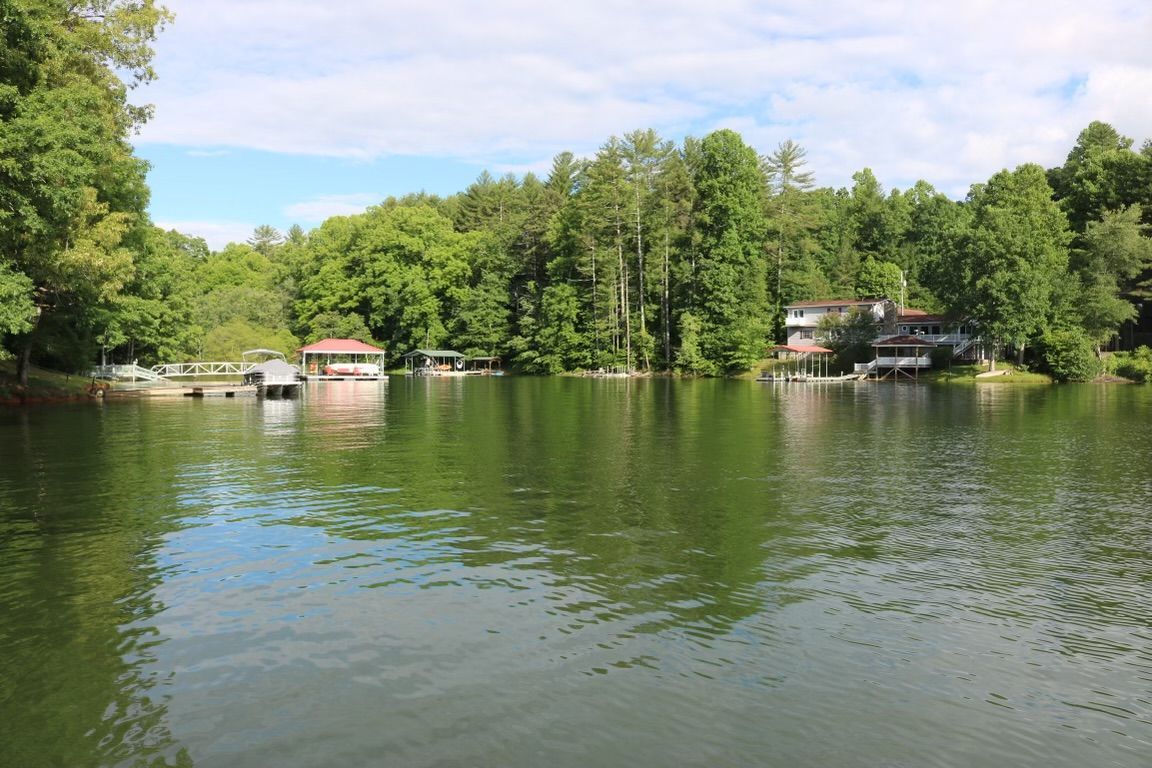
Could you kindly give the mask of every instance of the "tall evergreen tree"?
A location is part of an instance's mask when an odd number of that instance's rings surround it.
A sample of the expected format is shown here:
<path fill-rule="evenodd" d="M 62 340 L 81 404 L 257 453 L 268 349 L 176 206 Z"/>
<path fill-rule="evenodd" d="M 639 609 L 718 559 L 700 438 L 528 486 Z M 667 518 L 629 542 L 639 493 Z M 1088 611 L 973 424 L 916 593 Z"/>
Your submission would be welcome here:
<path fill-rule="evenodd" d="M 701 143 L 701 163 L 696 179 L 697 194 L 696 219 L 700 237 L 698 266 L 696 272 L 697 292 L 692 310 L 701 320 L 700 348 L 704 358 L 717 373 L 745 369 L 762 357 L 766 345 L 768 329 L 767 274 L 763 248 L 766 227 L 764 213 L 765 186 L 756 153 L 732 130 L 720 130 L 708 135 Z"/>

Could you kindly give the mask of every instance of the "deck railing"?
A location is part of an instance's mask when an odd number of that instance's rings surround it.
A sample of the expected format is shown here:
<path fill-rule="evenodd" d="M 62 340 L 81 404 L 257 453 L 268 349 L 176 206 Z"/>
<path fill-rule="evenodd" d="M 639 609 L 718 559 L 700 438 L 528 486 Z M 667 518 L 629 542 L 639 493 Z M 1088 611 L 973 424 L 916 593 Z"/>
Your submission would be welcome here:
<path fill-rule="evenodd" d="M 930 356 L 903 356 L 893 357 L 879 356 L 874 361 L 875 365 L 879 367 L 923 368 L 929 368 L 933 365 Z"/>

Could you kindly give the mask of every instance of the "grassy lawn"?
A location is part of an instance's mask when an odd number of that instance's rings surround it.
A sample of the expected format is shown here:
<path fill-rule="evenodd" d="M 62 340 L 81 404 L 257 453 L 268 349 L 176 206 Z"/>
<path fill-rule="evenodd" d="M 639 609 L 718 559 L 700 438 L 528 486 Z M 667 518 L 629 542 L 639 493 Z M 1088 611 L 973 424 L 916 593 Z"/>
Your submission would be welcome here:
<path fill-rule="evenodd" d="M 18 400 L 23 396 L 41 399 L 52 399 L 86 397 L 90 382 L 88 378 L 80 375 L 73 375 L 32 367 L 29 372 L 29 383 L 26 391 L 21 390 L 16 381 L 16 366 L 13 360 L 0 361 L 0 401 Z"/>
<path fill-rule="evenodd" d="M 1052 384 L 1052 379 L 1048 375 L 1019 369 L 1014 364 L 999 360 L 996 365 L 997 371 L 1005 371 L 1003 375 L 984 377 L 977 377 L 978 374 L 986 372 L 989 368 L 984 365 L 953 366 L 948 370 L 933 371 L 925 376 L 929 381 L 954 384 L 1002 384 L 1007 385 L 1030 384 Z"/>

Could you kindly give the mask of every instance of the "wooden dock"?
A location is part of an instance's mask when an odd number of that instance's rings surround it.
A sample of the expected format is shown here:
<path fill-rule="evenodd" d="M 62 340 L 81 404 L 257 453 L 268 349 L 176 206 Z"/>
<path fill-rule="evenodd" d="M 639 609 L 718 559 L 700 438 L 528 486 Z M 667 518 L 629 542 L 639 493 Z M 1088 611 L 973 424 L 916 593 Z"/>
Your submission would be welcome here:
<path fill-rule="evenodd" d="M 842 383 L 862 380 L 866 377 L 854 373 L 834 376 L 822 376 L 799 374 L 768 374 L 757 377 L 754 381 L 765 383 Z"/>
<path fill-rule="evenodd" d="M 246 385 L 222 383 L 218 384 L 200 384 L 192 385 L 140 387 L 129 389 L 115 389 L 107 391 L 106 398 L 133 398 L 137 397 L 156 398 L 187 397 L 197 398 L 214 397 L 234 398 L 240 396 L 255 396 L 258 388 L 254 385 Z"/>

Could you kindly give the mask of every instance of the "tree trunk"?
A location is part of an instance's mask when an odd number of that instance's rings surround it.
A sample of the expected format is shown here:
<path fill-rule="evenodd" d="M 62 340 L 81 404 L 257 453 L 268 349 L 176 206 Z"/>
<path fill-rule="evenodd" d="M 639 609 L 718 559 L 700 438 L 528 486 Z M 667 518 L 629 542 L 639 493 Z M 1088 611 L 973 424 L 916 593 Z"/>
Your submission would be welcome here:
<path fill-rule="evenodd" d="M 38 307 L 32 327 L 23 337 L 20 343 L 20 347 L 17 357 L 17 363 L 16 376 L 18 385 L 26 388 L 29 380 L 30 359 L 35 340 L 35 336 L 43 313 L 42 307 Z"/>
<path fill-rule="evenodd" d="M 628 278 L 628 274 L 624 256 L 624 246 L 621 216 L 619 205 L 615 205 L 616 242 L 618 259 L 620 296 L 621 310 L 624 323 L 625 358 L 625 369 L 630 371 L 632 363 L 631 356 L 632 352 Z"/>
<path fill-rule="evenodd" d="M 642 228 L 639 187 L 637 188 L 635 197 L 636 209 L 636 241 L 638 272 L 638 287 L 639 321 L 640 331 L 642 335 L 646 334 L 645 288 L 644 283 L 645 272 L 642 233 Z M 650 361 L 648 357 L 647 344 L 644 348 L 644 370 L 650 369 Z"/>
<path fill-rule="evenodd" d="M 670 283 L 669 253 L 670 249 L 669 234 L 666 228 L 665 233 L 665 245 L 662 269 L 662 276 L 663 280 L 661 313 L 663 320 L 663 340 L 665 364 L 667 368 L 671 368 L 672 364 L 671 351 Z"/>

